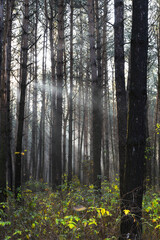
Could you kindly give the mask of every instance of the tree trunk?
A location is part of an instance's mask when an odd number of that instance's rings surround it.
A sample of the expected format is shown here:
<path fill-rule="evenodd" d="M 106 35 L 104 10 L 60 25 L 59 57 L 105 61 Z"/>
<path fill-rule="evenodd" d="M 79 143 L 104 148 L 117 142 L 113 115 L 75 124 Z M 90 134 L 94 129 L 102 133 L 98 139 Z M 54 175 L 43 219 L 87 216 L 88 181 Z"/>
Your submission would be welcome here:
<path fill-rule="evenodd" d="M 91 65 L 92 85 L 92 98 L 93 108 L 92 110 L 93 118 L 92 122 L 93 126 L 93 178 L 94 184 L 96 189 L 101 189 L 101 143 L 102 127 L 102 108 L 101 110 L 102 104 L 102 83 L 99 73 L 97 76 L 97 58 L 95 48 L 95 35 L 94 14 L 94 2 L 93 0 L 89 0 L 87 1 L 88 5 L 88 10 L 89 26 L 89 30 L 90 50 L 90 59 Z"/>
<path fill-rule="evenodd" d="M 2 66 L 2 62 L 3 58 L 2 59 L 3 45 L 3 39 L 4 35 L 3 28 L 3 12 L 4 8 L 3 4 L 3 0 L 1 0 L 0 3 L 0 167 L 0 202 L 2 202 L 6 201 L 6 170 L 7 154 L 6 150 L 7 130 L 7 124 L 6 126 L 7 120 L 7 93 L 6 84 L 5 80 L 3 76 Z"/>
<path fill-rule="evenodd" d="M 156 123 L 160 123 L 160 22 L 160 18 L 158 18 L 158 34 L 157 38 L 158 54 L 158 84 L 157 89 L 158 87 L 157 92 L 157 101 L 158 107 L 157 105 L 158 109 L 158 119 L 159 121 Z M 159 176 L 160 174 L 160 137 L 158 134 L 159 146 L 159 157 L 158 161 L 159 163 Z M 158 178 L 159 186 L 160 184 L 160 175 Z M 160 10 L 160 1 L 158 1 L 159 5 L 158 10 Z"/>
<path fill-rule="evenodd" d="M 61 185 L 62 173 L 62 102 L 63 84 L 63 80 L 64 70 L 63 65 L 64 45 L 64 7 L 64 0 L 60 0 L 58 3 L 58 35 L 57 54 L 57 102 L 56 117 L 55 122 L 56 126 L 55 133 L 56 140 L 55 147 L 55 162 L 56 160 L 55 167 L 55 174 L 56 174 L 54 178 L 53 187 L 56 186 Z"/>
<path fill-rule="evenodd" d="M 104 147 L 103 154 L 103 160 L 104 176 L 109 182 L 109 164 L 110 166 L 109 159 L 109 113 L 108 104 L 109 106 L 108 97 L 109 92 L 108 89 L 108 70 L 107 49 L 107 34 L 106 36 L 107 27 L 105 23 L 103 26 L 103 39 L 102 58 L 102 71 L 104 86 L 105 86 L 104 91 L 104 102 L 103 127 L 104 131 L 103 132 L 103 143 Z M 107 22 L 107 15 L 108 17 L 107 8 L 107 0 L 104 6 L 104 15 L 103 20 L 104 18 L 104 23 Z"/>
<path fill-rule="evenodd" d="M 114 32 L 115 54 L 115 72 L 116 90 L 117 106 L 118 128 L 119 147 L 119 151 L 120 181 L 120 193 L 121 197 L 123 196 L 124 180 L 124 169 L 125 163 L 126 149 L 126 145 L 127 123 L 127 112 L 126 93 L 125 86 L 124 65 L 124 24 L 123 13 L 124 11 L 123 0 L 116 0 L 114 1 L 115 7 L 115 19 Z"/>
<path fill-rule="evenodd" d="M 146 115 L 147 85 L 147 59 L 148 37 L 148 0 L 135 0 L 133 3 L 132 32 L 131 41 L 131 63 L 129 97 L 129 110 L 127 144 L 126 169 L 125 170 L 125 186 L 123 198 L 123 202 L 122 211 L 125 207 L 125 209 L 130 210 L 132 215 L 122 215 L 121 230 L 121 238 L 119 239 L 124 239 L 128 238 L 133 239 L 141 239 L 142 227 L 141 216 L 142 218 L 142 207 L 144 171 L 144 158 L 145 154 L 146 132 Z"/>
<path fill-rule="evenodd" d="M 10 100 L 10 81 L 11 63 L 11 47 L 12 29 L 12 18 L 14 6 L 15 0 L 8 0 L 8 28 L 7 43 L 6 50 L 7 54 L 6 69 L 6 74 L 7 92 L 7 134 L 8 138 L 7 143 L 8 149 L 7 147 L 8 157 L 7 155 L 8 161 L 7 165 L 8 171 L 8 188 L 12 190 L 13 185 L 13 181 L 12 164 L 11 145 L 11 119 Z"/>
<path fill-rule="evenodd" d="M 70 86 L 69 103 L 69 145 L 68 162 L 68 181 L 69 183 L 72 179 L 72 130 L 73 112 L 73 95 L 72 97 L 73 91 L 73 0 L 71 0 L 70 6 L 71 10 L 70 17 Z"/>
<path fill-rule="evenodd" d="M 55 122 L 56 108 L 55 110 L 56 105 L 55 101 L 56 97 L 56 81 L 55 64 L 55 59 L 54 42 L 54 34 L 53 19 L 54 21 L 53 12 L 53 1 L 50 1 L 50 6 L 51 16 L 49 20 L 50 34 L 50 40 L 51 58 L 51 64 L 52 82 L 52 92 L 51 109 L 52 107 L 51 114 L 51 135 L 51 150 L 50 167 L 50 182 L 54 182 L 54 180 L 53 180 L 56 173 L 54 172 L 55 168 L 55 160 L 56 162 L 55 155 L 55 144 L 56 140 L 55 131 Z"/>
<path fill-rule="evenodd" d="M 34 69 L 34 74 L 33 91 L 33 109 L 32 126 L 32 139 L 31 152 L 32 170 L 32 176 L 35 180 L 36 178 L 36 173 L 37 155 L 37 92 L 38 74 L 38 64 L 37 42 L 38 20 L 38 0 L 36 0 L 35 5 L 36 14 L 35 15 L 35 35 L 35 44 L 34 53 L 35 57 L 34 60 L 35 64 Z"/>
<path fill-rule="evenodd" d="M 21 156 L 22 150 L 22 142 L 23 134 L 24 116 L 25 100 L 27 81 L 27 70 L 28 50 L 28 34 L 29 14 L 29 0 L 24 0 L 24 8 L 23 25 L 22 29 L 21 50 L 21 57 L 20 76 L 21 76 L 20 83 L 20 91 L 21 91 L 20 95 L 20 99 L 18 113 L 18 126 L 17 135 L 16 146 L 15 165 L 15 195 L 16 199 L 18 197 L 18 193 L 21 193 L 21 164 L 22 154 Z"/>
<path fill-rule="evenodd" d="M 45 159 L 45 121 L 46 103 L 46 68 L 47 50 L 47 20 L 46 23 L 46 28 L 44 33 L 43 48 L 43 52 L 42 69 L 42 103 L 41 112 L 40 129 L 40 137 L 39 148 L 40 146 L 39 153 L 39 173 L 39 179 L 44 179 L 44 175 Z"/>

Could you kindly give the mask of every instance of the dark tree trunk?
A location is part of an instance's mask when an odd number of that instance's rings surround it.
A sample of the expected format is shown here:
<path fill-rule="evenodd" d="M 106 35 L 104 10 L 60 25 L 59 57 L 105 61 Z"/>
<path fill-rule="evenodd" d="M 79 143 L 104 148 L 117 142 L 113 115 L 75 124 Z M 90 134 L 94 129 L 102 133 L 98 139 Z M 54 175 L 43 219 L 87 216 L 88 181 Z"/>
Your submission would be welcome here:
<path fill-rule="evenodd" d="M 7 93 L 6 84 L 5 80 L 3 76 L 2 66 L 2 62 L 3 58 L 2 59 L 3 45 L 3 39 L 4 35 L 3 28 L 3 12 L 4 8 L 3 4 L 3 0 L 1 0 L 0 3 L 0 202 L 2 202 L 6 201 L 6 196 L 5 192 L 6 188 L 6 171 L 7 153 L 6 149 L 7 131 L 7 124 L 6 126 L 7 120 Z"/>
<path fill-rule="evenodd" d="M 69 103 L 69 145 L 68 162 L 68 181 L 69 183 L 72 179 L 72 130 L 73 112 L 73 95 L 72 97 L 73 91 L 73 0 L 71 0 L 70 6 L 71 10 L 70 17 L 70 86 Z"/>
<path fill-rule="evenodd" d="M 47 20 L 46 22 L 46 28 L 44 33 L 43 48 L 43 53 L 42 70 L 42 103 L 41 112 L 40 127 L 40 131 L 39 148 L 39 169 L 38 173 L 39 179 L 44 179 L 44 175 L 45 159 L 45 122 L 46 104 L 46 68 L 47 50 Z"/>
<path fill-rule="evenodd" d="M 99 74 L 97 74 L 97 59 L 95 47 L 95 38 L 94 9 L 94 2 L 93 0 L 89 0 L 87 1 L 88 5 L 88 10 L 89 26 L 89 30 L 90 50 L 90 59 L 91 65 L 92 85 L 92 97 L 93 111 L 92 109 L 93 118 L 92 122 L 93 126 L 93 175 L 93 181 L 96 189 L 100 189 L 101 187 L 101 146 L 102 126 L 102 86 L 102 82 Z"/>
<path fill-rule="evenodd" d="M 148 37 L 148 0 L 135 0 L 133 3 L 132 32 L 131 41 L 131 63 L 129 97 L 129 111 L 128 124 L 127 147 L 126 165 L 125 174 L 125 187 L 123 196 L 124 209 L 123 205 L 121 210 L 126 209 L 130 210 L 133 215 L 123 215 L 121 225 L 121 239 L 126 239 L 127 235 L 131 239 L 141 239 L 142 227 L 141 216 L 142 218 L 142 207 L 144 171 L 144 157 L 145 153 L 146 133 L 146 115 L 147 85 L 147 59 Z"/>
<path fill-rule="evenodd" d="M 34 72 L 33 95 L 33 110 L 32 127 L 32 139 L 31 152 L 32 170 L 32 176 L 35 180 L 36 178 L 36 173 L 37 155 L 37 92 L 38 74 L 38 59 L 37 54 L 38 56 L 37 47 L 37 41 L 38 35 L 37 37 L 38 25 L 38 12 L 39 14 L 38 7 L 38 0 L 36 0 L 35 5 L 35 12 L 36 10 L 35 19 L 35 23 L 34 21 L 35 27 L 35 43 L 34 54 L 35 56 L 34 61 L 35 63 L 34 68 Z"/>
<path fill-rule="evenodd" d="M 10 101 L 10 81 L 11 63 L 11 47 L 12 29 L 12 18 L 14 6 L 15 1 L 13 0 L 8 0 L 8 24 L 7 43 L 6 50 L 7 54 L 6 69 L 6 74 L 7 92 L 7 139 L 7 151 L 8 157 L 7 155 L 8 160 L 7 164 L 8 172 L 8 186 L 12 191 L 13 183 L 12 164 L 11 149 L 11 120 Z"/>
<path fill-rule="evenodd" d="M 52 82 L 52 91 L 51 109 L 52 107 L 51 114 L 52 112 L 51 119 L 51 139 L 51 149 L 50 166 L 50 182 L 54 182 L 52 181 L 54 178 L 55 174 L 54 169 L 55 171 L 55 144 L 56 140 L 55 135 L 55 115 L 56 111 L 55 107 L 56 105 L 55 103 L 56 95 L 55 91 L 56 87 L 56 82 L 55 65 L 55 59 L 54 42 L 54 34 L 53 19 L 54 21 L 53 12 L 53 1 L 51 0 L 50 2 L 50 6 L 51 16 L 49 20 L 50 36 L 50 40 L 51 58 L 51 64 Z"/>
<path fill-rule="evenodd" d="M 109 95 L 108 88 L 108 74 L 107 51 L 107 33 L 106 35 L 107 27 L 105 23 L 103 26 L 103 37 L 102 60 L 102 75 L 105 88 L 104 87 L 103 102 L 104 106 L 103 121 L 103 133 L 102 131 L 103 137 L 103 164 L 104 172 L 104 176 L 109 182 L 109 117 L 108 104 L 109 106 L 108 99 L 108 93 Z M 107 9 L 107 2 L 106 0 L 104 7 L 104 12 L 103 21 L 106 22 L 107 22 L 107 18 L 108 14 Z"/>
<path fill-rule="evenodd" d="M 12 15 L 14 3 L 14 1 L 7 0 L 5 5 L 6 11 L 5 17 L 4 32 L 3 31 L 3 1 L 0 2 L 1 4 L 0 10 L 1 14 L 0 27 L 0 39 L 1 45 L 0 52 L 0 92 L 1 90 L 0 97 L 0 122 L 1 126 L 0 127 L 1 131 L 0 136 L 0 162 L 2 167 L 1 169 L 3 173 L 1 174 L 0 172 L 0 182 L 3 185 L 3 180 L 6 186 L 6 174 L 7 172 L 8 186 L 11 191 L 12 189 L 12 167 L 11 148 L 10 143 L 11 139 L 10 112 L 10 79 L 11 57 L 11 41 L 12 19 Z M 3 196 L 3 189 L 0 195 Z M 0 185 L 0 190 L 1 188 L 1 184 Z"/>
<path fill-rule="evenodd" d="M 62 100 L 63 84 L 63 80 L 64 70 L 63 65 L 64 45 L 64 11 L 65 9 L 64 4 L 64 0 L 60 0 L 59 2 L 58 0 L 58 35 L 57 54 L 57 104 L 55 122 L 56 126 L 55 133 L 56 142 L 55 143 L 55 164 L 54 168 L 55 176 L 53 174 L 53 188 L 56 186 L 61 185 L 62 173 Z"/>
<path fill-rule="evenodd" d="M 121 197 L 123 196 L 124 180 L 124 168 L 125 164 L 126 148 L 126 144 L 127 122 L 127 112 L 126 93 L 125 86 L 124 65 L 124 31 L 123 6 L 123 0 L 116 0 L 114 1 L 115 7 L 115 19 L 114 32 L 115 54 L 115 72 L 116 90 L 117 106 L 118 128 L 119 147 L 119 151 L 120 181 L 120 193 Z"/>
<path fill-rule="evenodd" d="M 21 164 L 22 154 L 21 156 L 22 150 L 22 144 L 23 132 L 24 118 L 25 100 L 27 81 L 27 70 L 28 50 L 28 34 L 29 14 L 29 0 L 24 0 L 24 7 L 23 26 L 22 30 L 21 51 L 21 57 L 20 76 L 21 76 L 20 83 L 20 91 L 21 91 L 20 95 L 20 99 L 18 113 L 18 126 L 17 135 L 16 146 L 15 165 L 15 197 L 17 198 L 19 192 L 21 192 L 20 187 L 21 189 Z"/>
<path fill-rule="evenodd" d="M 157 38 L 158 54 L 158 79 L 157 94 L 157 109 L 158 107 L 157 112 L 158 110 L 157 114 L 158 114 L 157 118 L 158 122 L 157 120 L 156 124 L 159 123 L 160 123 L 160 17 L 158 20 L 158 34 Z M 160 137 L 158 134 L 158 138 L 159 144 L 158 142 L 159 148 L 159 156 L 158 160 L 159 164 L 159 174 L 160 172 Z M 158 178 L 158 184 L 160 184 L 160 175 Z M 160 5 L 159 6 L 158 10 L 160 10 Z M 160 3 L 160 2 L 159 0 L 159 5 Z"/>

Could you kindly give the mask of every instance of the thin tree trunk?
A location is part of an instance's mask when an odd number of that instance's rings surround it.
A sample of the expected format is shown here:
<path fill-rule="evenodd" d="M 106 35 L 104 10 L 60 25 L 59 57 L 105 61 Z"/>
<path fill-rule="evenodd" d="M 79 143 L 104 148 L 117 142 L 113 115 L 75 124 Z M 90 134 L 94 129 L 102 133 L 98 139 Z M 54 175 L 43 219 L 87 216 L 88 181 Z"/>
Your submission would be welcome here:
<path fill-rule="evenodd" d="M 103 127 L 104 128 L 103 135 L 103 145 L 104 143 L 103 157 L 104 175 L 109 182 L 109 113 L 108 104 L 109 106 L 108 99 L 108 93 L 109 95 L 108 88 L 108 72 L 107 53 L 107 36 L 106 34 L 107 28 L 106 24 L 103 25 L 103 26 L 103 40 L 102 59 L 102 70 L 104 85 L 105 86 L 104 93 L 104 115 L 103 120 L 104 118 Z M 107 20 L 107 14 L 108 16 L 107 9 L 107 1 L 104 6 L 104 24 Z"/>
<path fill-rule="evenodd" d="M 27 70 L 28 50 L 28 34 L 29 14 L 29 0 L 24 0 L 24 13 L 23 20 L 22 37 L 21 44 L 22 42 L 21 53 L 21 57 L 20 76 L 21 76 L 20 83 L 20 91 L 21 91 L 20 95 L 20 99 L 18 113 L 18 124 L 17 137 L 16 146 L 15 165 L 15 195 L 16 199 L 18 197 L 18 193 L 21 193 L 21 164 L 22 154 L 21 156 L 22 150 L 22 142 L 23 134 L 24 116 L 25 100 L 27 81 Z"/>
<path fill-rule="evenodd" d="M 6 127 L 7 119 L 7 92 L 5 80 L 3 76 L 2 66 L 2 62 L 3 58 L 2 59 L 3 45 L 3 39 L 4 35 L 3 28 L 3 12 L 4 8 L 3 4 L 3 0 L 1 0 L 0 3 L 0 202 L 2 202 L 6 201 L 6 193 L 5 195 L 6 187 L 6 168 L 7 154 L 5 146 L 6 145 L 7 135 L 7 125 Z"/>
<path fill-rule="evenodd" d="M 38 20 L 38 0 L 36 0 L 35 5 L 36 12 L 35 17 L 35 46 L 34 50 L 35 56 L 34 62 L 35 60 L 34 74 L 33 91 L 33 110 L 32 127 L 32 139 L 31 152 L 32 170 L 32 176 L 35 180 L 36 178 L 36 172 L 37 154 L 37 92 L 38 74 L 38 64 L 37 42 Z"/>
<path fill-rule="evenodd" d="M 51 0 L 50 2 L 50 6 L 51 16 L 49 20 L 50 34 L 50 40 L 51 58 L 51 64 L 52 82 L 52 95 L 51 106 L 52 110 L 51 121 L 52 124 L 51 125 L 52 130 L 51 131 L 51 150 L 50 167 L 50 182 L 54 183 L 54 176 L 57 174 L 53 171 L 55 171 L 55 160 L 56 162 L 55 153 L 55 144 L 56 140 L 55 131 L 55 124 L 56 106 L 56 102 L 55 104 L 56 96 L 56 75 L 55 71 L 56 67 L 55 60 L 54 41 L 54 34 L 53 19 L 54 21 L 53 12 L 53 1 Z"/>
<path fill-rule="evenodd" d="M 73 0 L 71 0 L 70 6 L 71 10 L 70 17 L 70 87 L 69 104 L 69 145 L 68 162 L 68 181 L 69 183 L 72 179 L 72 130 L 73 112 L 73 79 Z"/>
<path fill-rule="evenodd" d="M 64 46 L 64 0 L 60 0 L 58 3 L 58 35 L 57 54 L 57 102 L 56 117 L 55 121 L 56 125 L 55 134 L 56 140 L 55 147 L 56 145 L 55 154 L 55 162 L 56 160 L 55 167 L 55 174 L 56 172 L 55 178 L 53 184 L 53 188 L 56 186 L 61 185 L 62 175 L 62 109 L 62 102 L 63 84 L 63 80 L 64 70 L 63 66 Z"/>
<path fill-rule="evenodd" d="M 7 124 L 7 129 L 8 133 L 7 134 L 8 138 L 7 142 L 8 148 L 7 153 L 8 151 L 8 157 L 7 155 L 8 161 L 8 186 L 12 191 L 13 184 L 13 180 L 12 163 L 11 146 L 11 118 L 10 101 L 10 82 L 11 64 L 11 47 L 12 29 L 12 19 L 14 6 L 15 0 L 9 0 L 8 5 L 9 10 L 8 29 L 7 44 L 7 48 L 6 46 L 7 52 L 7 57 L 6 70 L 7 94 L 7 119 L 8 117 Z"/>
<path fill-rule="evenodd" d="M 46 105 L 46 85 L 46 68 L 47 50 L 47 21 L 46 24 L 46 28 L 44 33 L 43 48 L 43 53 L 42 70 L 42 103 L 41 112 L 40 129 L 40 143 L 39 141 L 40 150 L 39 167 L 39 179 L 44 179 L 44 175 L 45 159 L 45 115 L 46 109 L 45 111 Z"/>
<path fill-rule="evenodd" d="M 160 17 L 158 20 L 158 34 L 157 39 L 158 37 L 157 41 L 158 49 L 158 83 L 157 96 L 158 100 L 157 98 L 158 110 L 158 124 L 160 121 Z M 159 144 L 159 155 L 158 159 L 159 165 L 159 172 L 158 183 L 160 186 L 160 136 L 158 136 Z M 157 9 L 160 9 L 160 1 L 158 1 L 159 3 L 159 8 Z"/>

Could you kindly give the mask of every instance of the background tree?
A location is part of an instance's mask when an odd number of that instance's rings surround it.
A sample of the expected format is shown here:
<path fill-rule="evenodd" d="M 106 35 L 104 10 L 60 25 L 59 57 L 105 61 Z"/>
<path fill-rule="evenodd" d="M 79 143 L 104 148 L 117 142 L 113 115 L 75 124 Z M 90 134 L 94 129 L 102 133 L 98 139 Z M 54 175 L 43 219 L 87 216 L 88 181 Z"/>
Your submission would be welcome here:
<path fill-rule="evenodd" d="M 20 99 L 18 113 L 18 123 L 17 138 L 16 143 L 15 162 L 15 194 L 17 198 L 19 191 L 20 193 L 21 181 L 21 168 L 22 164 L 21 164 L 23 152 L 22 144 L 23 132 L 24 120 L 25 116 L 24 115 L 25 101 L 27 82 L 27 70 L 28 50 L 28 35 L 29 15 L 29 0 L 24 0 L 23 5 L 24 3 L 24 9 L 23 24 L 22 31 L 21 48 L 21 52 L 20 81 Z"/>
<path fill-rule="evenodd" d="M 0 171 L 0 202 L 4 202 L 6 199 L 6 192 L 5 194 L 6 186 L 6 168 L 7 158 L 7 154 L 5 146 L 7 139 L 7 125 L 6 127 L 7 119 L 7 94 L 6 83 L 3 74 L 3 67 L 2 69 L 3 61 L 2 55 L 3 57 L 3 44 L 4 28 L 3 30 L 4 24 L 3 20 L 4 16 L 3 14 L 4 12 L 4 5 L 3 1 L 0 1 L 0 162 L 1 166 Z"/>
<path fill-rule="evenodd" d="M 70 6 L 71 10 L 70 15 L 70 87 L 69 104 L 69 142 L 68 165 L 68 182 L 70 182 L 72 178 L 72 144 L 73 146 L 72 139 L 72 130 L 73 112 L 73 79 L 73 0 L 71 0 Z"/>

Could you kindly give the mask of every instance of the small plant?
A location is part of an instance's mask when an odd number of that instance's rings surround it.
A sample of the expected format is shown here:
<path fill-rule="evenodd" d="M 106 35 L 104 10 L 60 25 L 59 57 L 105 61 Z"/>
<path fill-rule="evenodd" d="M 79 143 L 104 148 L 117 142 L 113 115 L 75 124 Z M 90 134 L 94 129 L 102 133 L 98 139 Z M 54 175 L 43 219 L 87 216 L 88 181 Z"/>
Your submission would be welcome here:
<path fill-rule="evenodd" d="M 13 196 L 9 194 L 8 203 L 1 203 L 0 220 L 0 239 L 7 240 L 9 239 L 14 240 L 22 239 L 20 240 L 41 240 L 58 239 L 62 240 L 69 239 L 82 239 L 105 240 L 118 239 L 119 235 L 121 213 L 120 208 L 119 188 L 118 179 L 110 183 L 104 180 L 102 184 L 102 194 L 101 198 L 96 196 L 96 191 L 93 185 L 85 186 L 80 184 L 79 180 L 75 177 L 73 182 L 68 186 L 66 177 L 64 177 L 64 181 L 61 187 L 61 191 L 52 192 L 48 185 L 42 181 L 40 182 L 30 180 L 25 186 L 22 192 L 24 200 L 22 205 L 16 205 Z M 152 240 L 160 239 L 160 194 L 156 193 L 149 189 L 144 196 L 143 207 L 143 239 Z M 131 214 L 129 210 L 125 209 L 123 214 L 128 215 Z"/>

